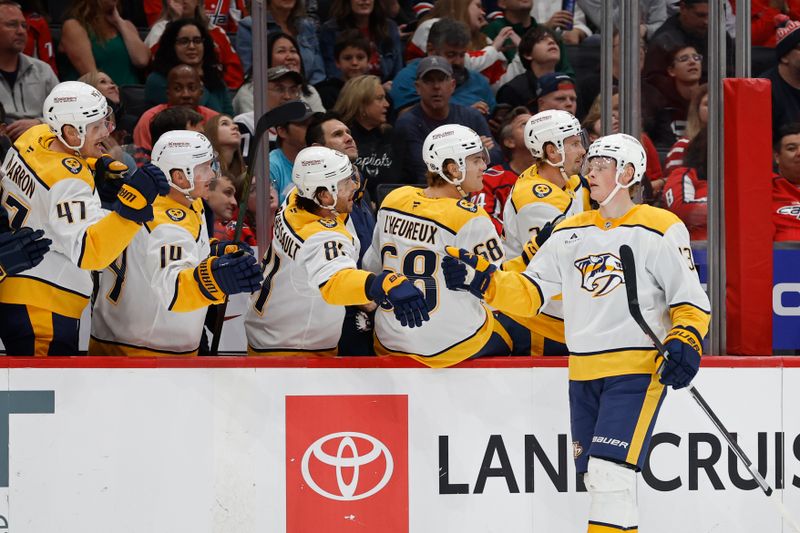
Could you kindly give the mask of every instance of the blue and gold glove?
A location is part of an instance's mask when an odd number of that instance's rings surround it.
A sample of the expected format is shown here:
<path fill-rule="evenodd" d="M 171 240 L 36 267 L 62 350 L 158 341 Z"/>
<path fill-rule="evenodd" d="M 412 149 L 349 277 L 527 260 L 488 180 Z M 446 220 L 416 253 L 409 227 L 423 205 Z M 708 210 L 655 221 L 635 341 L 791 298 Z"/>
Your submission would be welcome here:
<path fill-rule="evenodd" d="M 253 249 L 246 243 L 239 241 L 239 242 L 227 240 L 211 239 L 210 244 L 210 256 L 220 256 L 228 254 L 232 254 L 240 250 L 251 255 L 255 255 Z"/>
<path fill-rule="evenodd" d="M 260 286 L 262 275 L 258 262 L 254 256 L 243 252 L 237 252 L 219 257 L 210 257 L 203 261 L 195 268 L 194 275 L 195 280 L 206 297 L 213 300 L 220 300 L 221 294 L 228 295 L 243 293 L 252 293 L 258 290 Z"/>
<path fill-rule="evenodd" d="M 387 302 L 393 306 L 395 316 L 402 326 L 412 327 L 421 327 L 423 322 L 429 320 L 428 308 L 422 291 L 418 288 L 403 275 L 385 271 L 373 278 L 367 293 L 369 298 L 379 304 Z"/>
<path fill-rule="evenodd" d="M 447 287 L 452 290 L 468 291 L 482 300 L 490 283 L 492 275 L 498 268 L 482 256 L 471 253 L 463 249 L 447 246 L 445 251 L 448 255 L 443 258 L 442 267 Z"/>
<path fill-rule="evenodd" d="M 128 166 L 121 162 L 114 159 L 109 154 L 104 154 L 99 158 L 88 158 L 87 163 L 89 167 L 94 173 L 94 182 L 103 206 L 111 206 L 116 201 L 118 192 L 124 183 L 124 177 L 128 170 Z"/>
<path fill-rule="evenodd" d="M 151 163 L 146 163 L 134 173 L 130 179 L 126 179 L 117 194 L 117 199 L 113 207 L 120 216 L 138 223 L 143 223 L 153 219 L 152 203 L 158 195 L 165 195 L 169 192 L 170 186 L 164 173 L 156 166 Z"/>
<path fill-rule="evenodd" d="M 685 387 L 692 381 L 699 369 L 701 357 L 700 353 L 702 349 L 698 336 L 688 330 L 681 328 L 673 328 L 667 337 L 665 344 L 667 358 L 663 363 L 660 374 L 660 383 L 678 389 Z"/>
<path fill-rule="evenodd" d="M 42 238 L 44 234 L 43 230 L 33 230 L 27 226 L 15 232 L 0 233 L 0 281 L 8 275 L 13 275 L 34 267 L 40 263 L 52 243 L 50 239 Z"/>

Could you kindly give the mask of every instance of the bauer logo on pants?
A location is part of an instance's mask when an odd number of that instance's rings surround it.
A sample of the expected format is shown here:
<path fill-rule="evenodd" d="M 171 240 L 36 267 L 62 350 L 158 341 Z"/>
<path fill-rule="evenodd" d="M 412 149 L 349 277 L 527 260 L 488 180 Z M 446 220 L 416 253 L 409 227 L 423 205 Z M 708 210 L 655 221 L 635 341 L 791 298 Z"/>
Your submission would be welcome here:
<path fill-rule="evenodd" d="M 286 396 L 286 440 L 287 532 L 324 531 L 328 533 L 350 532 L 356 524 L 366 531 L 380 531 L 384 533 L 408 533 L 408 418 L 407 395 L 366 395 L 362 396 Z"/>

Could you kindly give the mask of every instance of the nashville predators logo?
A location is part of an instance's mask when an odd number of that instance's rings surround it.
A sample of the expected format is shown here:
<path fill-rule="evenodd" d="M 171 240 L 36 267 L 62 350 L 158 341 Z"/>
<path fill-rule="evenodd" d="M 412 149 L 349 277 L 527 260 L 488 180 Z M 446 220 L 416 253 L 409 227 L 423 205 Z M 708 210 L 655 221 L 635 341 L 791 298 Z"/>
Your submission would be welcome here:
<path fill-rule="evenodd" d="M 327 228 L 332 228 L 336 227 L 337 223 L 337 221 L 333 219 L 329 218 L 323 218 L 319 220 L 320 224 Z"/>
<path fill-rule="evenodd" d="M 543 198 L 547 196 L 552 192 L 552 188 L 548 185 L 544 184 L 536 184 L 533 188 L 534 195 L 538 198 Z"/>
<path fill-rule="evenodd" d="M 67 170 L 73 174 L 77 175 L 81 171 L 82 167 L 81 163 L 75 158 L 66 158 L 62 160 L 62 164 Z"/>
<path fill-rule="evenodd" d="M 574 459 L 577 459 L 582 454 L 584 450 L 579 441 L 573 441 L 572 446 L 573 444 L 573 455 Z"/>
<path fill-rule="evenodd" d="M 187 214 L 184 210 L 177 208 L 171 208 L 166 211 L 167 216 L 172 220 L 176 222 L 183 220 Z"/>
<path fill-rule="evenodd" d="M 477 211 L 477 206 L 474 204 L 466 200 L 462 199 L 458 201 L 456 205 L 461 208 L 467 211 L 472 213 L 476 213 Z"/>
<path fill-rule="evenodd" d="M 575 261 L 574 265 L 582 273 L 582 282 L 581 287 L 597 297 L 606 295 L 624 282 L 624 277 L 621 260 L 613 254 L 609 253 L 603 253 L 595 255 L 590 255 Z"/>

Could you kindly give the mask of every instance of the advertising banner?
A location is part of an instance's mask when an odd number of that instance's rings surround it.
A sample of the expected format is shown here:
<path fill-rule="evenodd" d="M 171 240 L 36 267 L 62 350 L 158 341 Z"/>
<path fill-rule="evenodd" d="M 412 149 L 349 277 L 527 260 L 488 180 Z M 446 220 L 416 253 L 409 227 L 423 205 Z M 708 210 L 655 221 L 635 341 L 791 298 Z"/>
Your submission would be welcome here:
<path fill-rule="evenodd" d="M 575 469 L 570 435 L 566 368 L 461 368 L 440 370 L 409 368 L 18 368 L 0 370 L 5 390 L 0 393 L 0 531 L 152 533 L 265 533 L 352 532 L 565 533 L 586 531 L 589 498 Z M 641 531 L 652 533 L 779 533 L 790 531 L 686 391 L 670 391 L 656 426 L 651 453 L 638 481 Z M 800 515 L 800 368 L 703 368 L 695 383 L 792 513 Z"/>

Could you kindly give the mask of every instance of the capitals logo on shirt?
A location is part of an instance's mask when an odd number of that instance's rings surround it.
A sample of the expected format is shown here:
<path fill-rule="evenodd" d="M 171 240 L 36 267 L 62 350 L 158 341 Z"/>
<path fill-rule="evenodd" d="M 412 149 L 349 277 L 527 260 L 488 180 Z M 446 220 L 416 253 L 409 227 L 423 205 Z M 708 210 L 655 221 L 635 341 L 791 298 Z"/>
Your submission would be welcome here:
<path fill-rule="evenodd" d="M 787 205 L 779 208 L 776 212 L 780 215 L 790 216 L 795 218 L 800 219 L 800 204 L 790 204 L 792 205 Z"/>
<path fill-rule="evenodd" d="M 624 283 L 624 277 L 621 260 L 612 253 L 601 253 L 599 254 L 593 254 L 575 261 L 574 265 L 581 272 L 582 278 L 581 287 L 591 293 L 596 297 L 605 296 L 621 284 Z"/>

